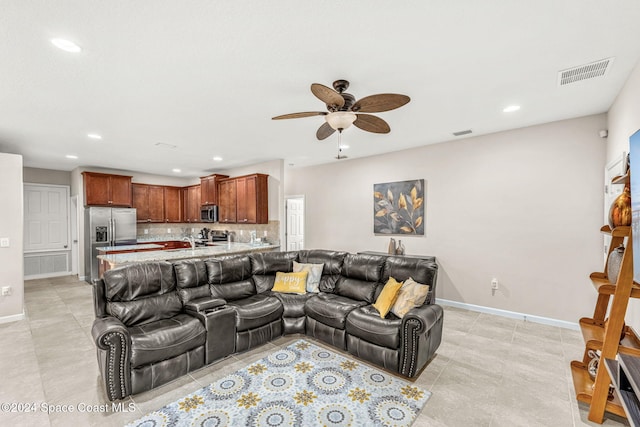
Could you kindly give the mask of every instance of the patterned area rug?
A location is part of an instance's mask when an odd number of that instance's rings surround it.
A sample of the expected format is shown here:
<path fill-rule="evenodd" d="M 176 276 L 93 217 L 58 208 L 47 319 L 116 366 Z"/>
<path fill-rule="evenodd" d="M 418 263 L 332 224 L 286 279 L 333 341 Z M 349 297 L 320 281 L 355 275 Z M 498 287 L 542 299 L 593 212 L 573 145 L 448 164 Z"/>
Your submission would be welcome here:
<path fill-rule="evenodd" d="M 127 426 L 145 427 L 168 426 L 204 426 L 211 427 L 234 426 L 333 426 L 410 426 L 430 396 L 429 392 L 391 375 L 303 340 L 299 340 L 285 348 L 270 355 L 193 393 L 143 417 Z"/>

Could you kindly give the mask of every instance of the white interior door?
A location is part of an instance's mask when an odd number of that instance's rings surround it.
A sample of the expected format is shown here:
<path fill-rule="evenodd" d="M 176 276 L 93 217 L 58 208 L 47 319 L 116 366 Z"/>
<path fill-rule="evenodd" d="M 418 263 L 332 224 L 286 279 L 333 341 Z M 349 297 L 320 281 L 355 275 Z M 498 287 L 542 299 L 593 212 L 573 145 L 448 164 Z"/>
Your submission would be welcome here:
<path fill-rule="evenodd" d="M 69 186 L 64 186 L 37 184 L 24 184 L 24 243 L 25 265 L 25 278 L 46 277 L 71 273 L 71 250 L 69 242 Z"/>
<path fill-rule="evenodd" d="M 286 246 L 288 251 L 296 251 L 304 248 L 304 196 L 299 196 L 297 197 L 290 197 L 286 199 L 286 213 L 287 225 Z"/>

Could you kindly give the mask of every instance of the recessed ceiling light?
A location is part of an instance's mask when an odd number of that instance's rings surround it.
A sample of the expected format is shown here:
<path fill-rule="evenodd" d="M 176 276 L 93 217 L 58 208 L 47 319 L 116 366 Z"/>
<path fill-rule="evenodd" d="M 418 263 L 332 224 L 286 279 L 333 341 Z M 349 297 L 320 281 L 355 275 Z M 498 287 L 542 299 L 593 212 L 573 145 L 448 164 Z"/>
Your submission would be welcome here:
<path fill-rule="evenodd" d="M 101 135 L 93 133 L 89 133 L 88 135 L 87 133 L 87 137 L 91 139 L 97 140 L 101 140 L 103 139 Z"/>
<path fill-rule="evenodd" d="M 219 156 L 217 156 L 213 157 L 213 160 L 216 161 L 222 161 L 223 159 L 223 158 Z"/>
<path fill-rule="evenodd" d="M 518 105 L 510 105 L 512 106 L 508 106 L 503 109 L 503 112 L 507 113 L 512 112 L 514 112 L 520 110 L 521 107 Z"/>
<path fill-rule="evenodd" d="M 78 159 L 78 156 L 74 155 L 66 155 L 65 157 L 69 159 Z"/>
<path fill-rule="evenodd" d="M 65 39 L 57 38 L 53 38 L 55 39 L 51 39 L 51 43 L 55 46 L 62 50 L 73 53 L 77 53 L 81 51 L 82 50 L 80 46 L 73 42 Z"/>
<path fill-rule="evenodd" d="M 175 173 L 180 173 L 181 171 L 181 169 L 175 168 L 171 170 Z"/>

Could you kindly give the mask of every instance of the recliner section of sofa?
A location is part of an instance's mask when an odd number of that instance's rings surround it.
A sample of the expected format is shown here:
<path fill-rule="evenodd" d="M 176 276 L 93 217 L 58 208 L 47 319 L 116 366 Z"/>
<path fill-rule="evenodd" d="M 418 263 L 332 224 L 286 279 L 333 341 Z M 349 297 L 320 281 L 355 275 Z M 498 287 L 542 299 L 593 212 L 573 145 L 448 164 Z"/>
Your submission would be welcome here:
<path fill-rule="evenodd" d="M 114 270 L 104 277 L 103 290 L 96 293 L 96 314 L 105 313 L 94 321 L 92 335 L 97 347 L 97 356 L 109 399 L 114 400 L 159 386 L 205 365 L 205 355 L 206 329 L 198 319 L 185 313 L 177 289 L 173 265 L 167 262 L 158 262 L 134 265 Z"/>
<path fill-rule="evenodd" d="M 434 303 L 437 269 L 434 257 L 411 258 L 358 254 L 325 250 L 303 250 L 295 252 L 273 252 L 197 260 L 138 264 L 107 271 L 103 278 L 94 282 L 94 301 L 96 316 L 92 332 L 97 347 L 98 361 L 109 399 L 115 400 L 153 388 L 235 353 L 246 351 L 285 334 L 306 334 L 387 369 L 408 377 L 416 376 L 433 356 L 441 341 L 443 316 L 442 309 Z M 400 281 L 412 278 L 431 287 L 424 305 L 413 309 L 401 319 L 390 313 L 383 320 L 372 306 L 390 276 Z M 318 293 L 293 294 L 272 292 L 276 273 L 292 271 L 294 262 L 324 265 Z"/>

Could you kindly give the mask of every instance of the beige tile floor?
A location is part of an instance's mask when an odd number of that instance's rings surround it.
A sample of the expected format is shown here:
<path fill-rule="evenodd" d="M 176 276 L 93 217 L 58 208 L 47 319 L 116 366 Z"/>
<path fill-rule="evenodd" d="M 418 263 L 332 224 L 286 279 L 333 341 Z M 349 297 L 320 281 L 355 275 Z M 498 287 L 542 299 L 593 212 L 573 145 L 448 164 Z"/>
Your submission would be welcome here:
<path fill-rule="evenodd" d="M 414 426 L 539 426 L 549 427 L 595 425 L 587 421 L 588 408 L 575 400 L 568 362 L 582 357 L 583 345 L 579 332 L 453 308 L 445 307 L 444 338 L 436 356 L 414 383 L 434 392 Z M 233 356 L 154 390 L 123 400 L 123 407 L 132 411 L 102 412 L 98 406 L 109 403 L 103 392 L 90 330 L 93 319 L 91 286 L 72 277 L 27 281 L 25 285 L 26 320 L 0 325 L 0 403 L 36 403 L 36 413 L 0 413 L 0 426 L 117 426 L 136 419 L 259 359 L 301 337 L 285 337 L 246 353 Z M 626 420 L 613 416 L 606 416 L 604 426 L 628 425 Z M 43 404 L 51 409 L 50 413 L 43 411 Z M 70 406 L 74 412 L 61 412 Z"/>

